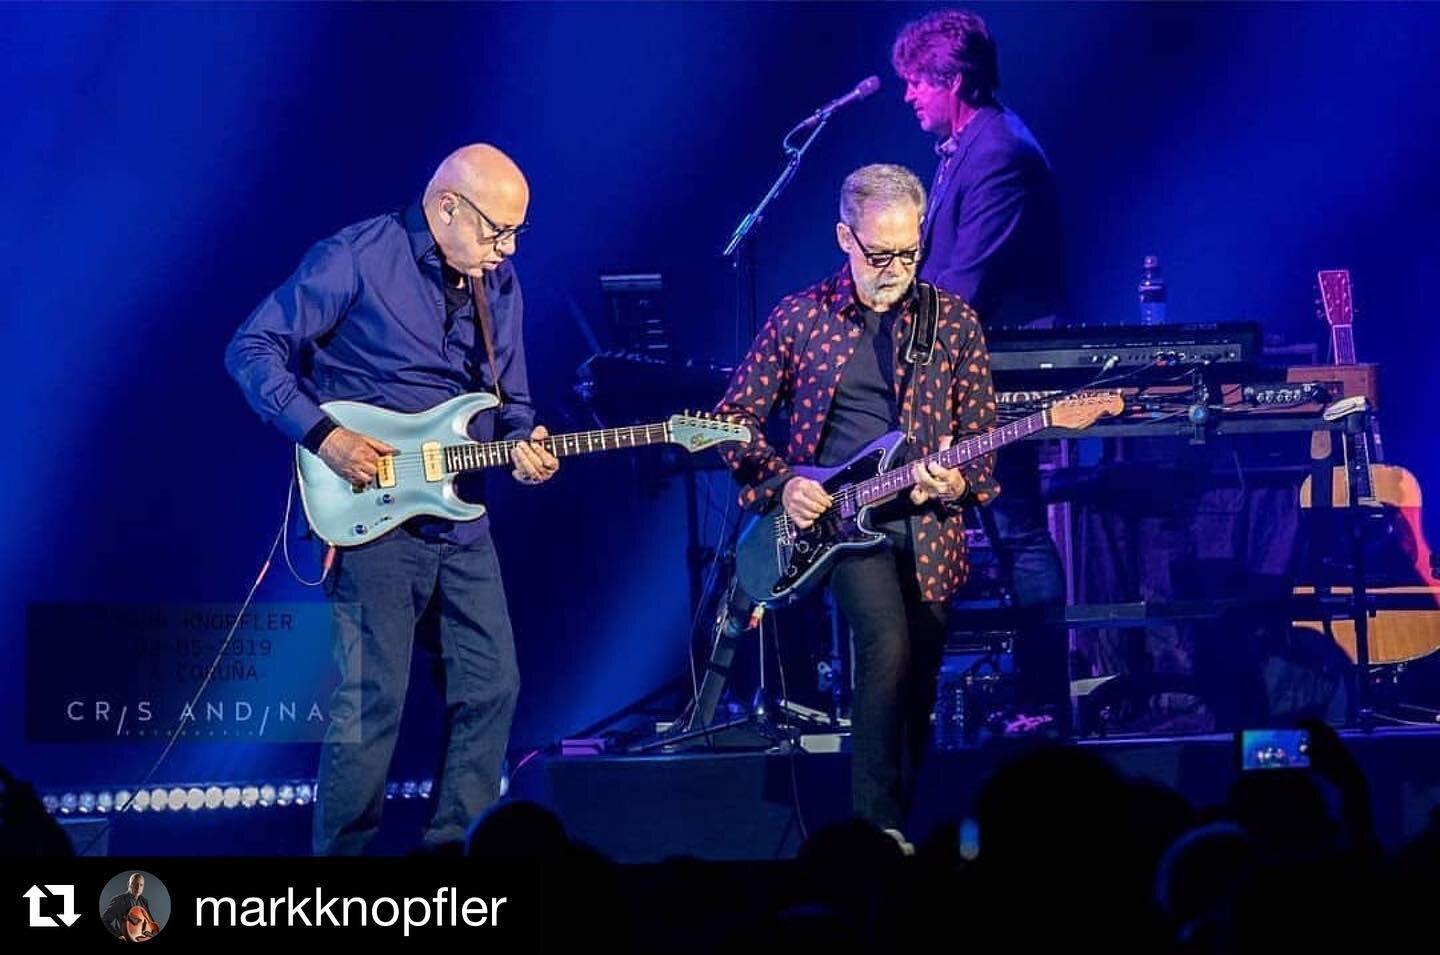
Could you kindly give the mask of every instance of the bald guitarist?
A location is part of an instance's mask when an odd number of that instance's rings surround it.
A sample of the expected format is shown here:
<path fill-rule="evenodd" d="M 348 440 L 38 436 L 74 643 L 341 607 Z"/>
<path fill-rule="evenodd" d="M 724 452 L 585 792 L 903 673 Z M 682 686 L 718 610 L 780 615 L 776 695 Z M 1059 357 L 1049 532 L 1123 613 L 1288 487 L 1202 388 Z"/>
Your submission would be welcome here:
<path fill-rule="evenodd" d="M 499 149 L 479 143 L 458 149 L 439 165 L 420 199 L 405 209 L 356 223 L 314 246 L 294 274 L 265 299 L 239 329 L 226 352 L 227 367 L 258 414 L 357 488 L 371 484 L 390 446 L 375 437 L 341 427 L 320 406 L 338 400 L 361 402 L 398 412 L 418 412 L 470 391 L 498 393 L 502 406 L 469 422 L 473 441 L 512 440 L 512 475 L 520 482 L 534 485 L 555 476 L 559 462 L 539 442 L 547 433 L 534 425 L 521 331 L 522 298 L 511 256 L 526 225 L 530 189 L 519 167 Z M 339 550 L 325 588 L 333 604 L 335 652 L 342 670 L 321 755 L 312 841 L 316 854 L 358 854 L 366 848 L 380 824 L 385 782 L 397 739 L 417 618 L 433 599 L 440 609 L 447 703 L 446 749 L 435 811 L 423 840 L 428 847 L 460 841 L 472 819 L 498 798 L 501 769 L 519 686 L 514 641 L 488 518 L 465 522 L 417 516 L 395 532 Z M 478 471 L 455 489 L 461 498 L 479 498 L 483 485 Z"/>

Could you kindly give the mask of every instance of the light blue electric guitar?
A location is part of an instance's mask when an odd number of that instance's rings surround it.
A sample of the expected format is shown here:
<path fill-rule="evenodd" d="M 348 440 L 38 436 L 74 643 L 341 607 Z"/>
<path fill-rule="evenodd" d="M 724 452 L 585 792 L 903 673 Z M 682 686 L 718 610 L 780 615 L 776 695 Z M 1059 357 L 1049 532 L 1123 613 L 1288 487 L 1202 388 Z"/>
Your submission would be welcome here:
<path fill-rule="evenodd" d="M 374 540 L 415 516 L 428 515 L 456 521 L 471 521 L 485 514 L 485 506 L 460 500 L 452 487 L 458 474 L 485 468 L 511 468 L 511 451 L 518 441 L 473 442 L 468 435 L 468 424 L 476 414 L 499 407 L 499 400 L 489 392 L 459 395 L 424 412 L 405 414 L 353 401 L 327 402 L 320 407 L 345 428 L 395 446 L 397 453 L 381 459 L 375 482 L 359 491 L 311 452 L 297 445 L 296 464 L 302 504 L 312 529 L 323 539 L 334 546 L 351 546 Z M 663 422 L 556 435 L 543 439 L 543 445 L 557 457 L 664 443 L 678 444 L 692 453 L 724 442 L 749 442 L 749 428 L 708 414 L 676 414 Z"/>

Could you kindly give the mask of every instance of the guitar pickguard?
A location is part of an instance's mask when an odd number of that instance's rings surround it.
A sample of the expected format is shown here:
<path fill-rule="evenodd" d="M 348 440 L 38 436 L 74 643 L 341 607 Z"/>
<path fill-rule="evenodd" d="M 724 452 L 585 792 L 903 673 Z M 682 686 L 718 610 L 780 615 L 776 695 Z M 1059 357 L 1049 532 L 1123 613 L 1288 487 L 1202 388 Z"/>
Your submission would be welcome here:
<path fill-rule="evenodd" d="M 793 600 L 803 589 L 823 575 L 838 551 L 870 547 L 884 540 L 883 535 L 870 529 L 866 520 L 870 509 L 857 507 L 846 489 L 881 472 L 892 455 L 897 442 L 893 440 L 877 443 L 849 463 L 834 471 L 797 469 L 805 476 L 818 480 L 835 499 L 834 505 L 811 526 L 802 530 L 792 524 L 779 506 L 760 520 L 769 522 L 769 534 L 747 535 L 740 547 L 769 546 L 765 561 L 743 561 L 751 566 L 768 565 L 762 577 L 742 575 L 742 589 L 758 601 L 780 605 Z"/>

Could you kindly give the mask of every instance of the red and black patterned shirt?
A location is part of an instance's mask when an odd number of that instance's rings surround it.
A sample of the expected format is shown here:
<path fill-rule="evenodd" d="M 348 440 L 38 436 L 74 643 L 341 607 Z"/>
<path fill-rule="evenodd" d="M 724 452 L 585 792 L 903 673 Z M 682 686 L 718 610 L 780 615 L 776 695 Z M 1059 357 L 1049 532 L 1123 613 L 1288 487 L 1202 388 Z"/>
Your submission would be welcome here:
<path fill-rule="evenodd" d="M 722 455 L 742 486 L 739 503 L 745 508 L 760 508 L 776 500 L 794 465 L 812 465 L 841 376 L 864 332 L 849 267 L 806 290 L 780 300 L 738 368 L 716 411 L 749 425 L 754 436 L 748 445 L 726 445 Z M 902 302 L 894 325 L 896 401 L 902 429 L 913 425 L 914 452 L 924 456 L 939 450 L 941 436 L 965 437 L 994 427 L 996 407 L 984 337 L 974 311 L 961 298 L 939 289 L 935 355 L 928 366 L 918 366 L 917 388 L 906 387 L 916 369 L 900 358 L 913 326 L 918 297 L 913 294 Z M 1001 490 L 993 475 L 993 455 L 987 455 L 962 467 L 969 488 L 963 501 L 922 508 L 912 523 L 917 573 L 924 600 L 946 601 L 968 576 L 961 506 L 990 503 Z M 783 458 L 763 437 L 764 424 L 777 405 L 789 412 L 789 441 Z"/>

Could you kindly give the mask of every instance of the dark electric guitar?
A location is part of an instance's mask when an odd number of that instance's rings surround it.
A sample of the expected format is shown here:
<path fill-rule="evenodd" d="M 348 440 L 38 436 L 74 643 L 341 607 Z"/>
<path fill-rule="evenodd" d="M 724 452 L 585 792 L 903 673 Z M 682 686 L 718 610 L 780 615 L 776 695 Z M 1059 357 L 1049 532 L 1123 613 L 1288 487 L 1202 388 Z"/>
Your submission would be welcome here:
<path fill-rule="evenodd" d="M 786 606 L 823 578 L 834 559 L 845 552 L 875 546 L 885 537 L 869 525 L 870 511 L 914 486 L 912 463 L 889 470 L 905 435 L 893 431 L 872 443 L 847 462 L 834 468 L 796 467 L 796 473 L 821 483 L 835 502 L 812 526 L 802 530 L 791 521 L 778 501 L 745 527 L 736 549 L 737 587 L 755 603 L 771 607 Z M 1083 430 L 1102 417 L 1119 414 L 1125 408 L 1119 391 L 1085 394 L 1058 401 L 1049 408 L 977 436 L 962 440 L 921 460 L 952 469 L 1049 427 Z"/>

